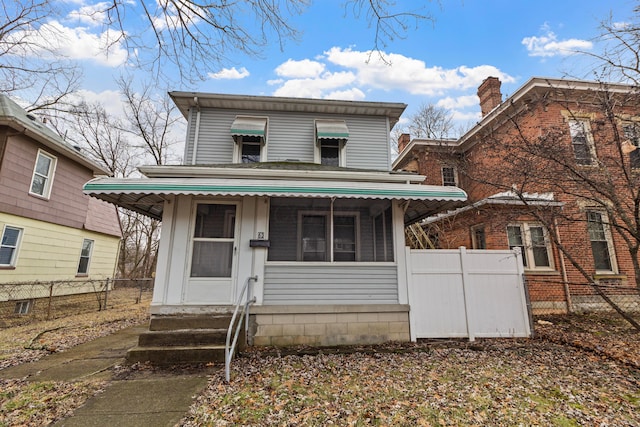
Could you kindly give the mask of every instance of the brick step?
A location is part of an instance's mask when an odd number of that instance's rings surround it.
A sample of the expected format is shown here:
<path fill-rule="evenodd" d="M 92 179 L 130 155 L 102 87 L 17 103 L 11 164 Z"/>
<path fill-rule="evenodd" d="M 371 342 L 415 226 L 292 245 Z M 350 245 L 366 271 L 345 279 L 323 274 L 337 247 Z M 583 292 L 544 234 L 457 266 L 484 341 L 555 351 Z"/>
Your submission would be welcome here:
<path fill-rule="evenodd" d="M 209 363 L 211 362 L 224 363 L 225 353 L 225 349 L 224 345 L 210 345 L 206 346 L 180 346 L 138 347 L 134 347 L 128 351 L 126 361 L 130 364 L 138 362 L 149 362 L 155 365 L 171 365 L 197 363 Z"/>
<path fill-rule="evenodd" d="M 227 329 L 230 322 L 231 316 L 230 314 L 214 314 L 216 315 L 188 316 L 152 316 L 149 326 L 149 331 L 185 330 L 186 329 Z"/>
<path fill-rule="evenodd" d="M 139 335 L 138 346 L 143 347 L 170 346 L 189 346 L 212 345 L 224 345 L 226 340 L 227 329 L 184 329 L 182 330 L 173 330 L 147 331 L 143 332 Z"/>

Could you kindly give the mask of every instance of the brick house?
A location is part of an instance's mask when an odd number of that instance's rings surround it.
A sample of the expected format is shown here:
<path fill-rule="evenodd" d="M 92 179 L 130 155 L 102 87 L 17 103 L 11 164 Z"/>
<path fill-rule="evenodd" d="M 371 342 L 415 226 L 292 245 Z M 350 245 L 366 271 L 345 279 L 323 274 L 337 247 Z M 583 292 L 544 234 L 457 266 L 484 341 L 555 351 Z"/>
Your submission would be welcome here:
<path fill-rule="evenodd" d="M 532 78 L 503 102 L 498 78 L 488 77 L 477 90 L 483 117 L 474 127 L 457 140 L 412 139 L 404 133 L 398 141 L 399 155 L 392 165 L 394 170 L 414 171 L 426 177 L 424 184 L 460 186 L 469 196 L 467 206 L 425 219 L 421 224 L 431 245 L 438 248 L 455 248 L 461 246 L 477 249 L 500 249 L 517 247 L 521 249 L 534 313 L 560 312 L 602 308 L 602 300 L 588 284 L 590 280 L 600 284 L 610 298 L 627 301 L 631 294 L 638 303 L 636 283 L 637 256 L 632 256 L 627 241 L 633 245 L 637 240 L 633 235 L 637 217 L 640 157 L 637 150 L 640 140 L 640 117 L 637 92 L 632 86 L 560 79 Z"/>
<path fill-rule="evenodd" d="M 76 148 L 70 145 L 33 115 L 28 113 L 6 95 L 0 95 L 0 282 L 0 305 L 17 314 L 31 313 L 37 298 L 94 292 L 93 286 L 85 284 L 91 280 L 113 277 L 121 235 L 120 225 L 115 206 L 87 196 L 81 191 L 85 182 L 99 175 L 108 175 L 109 171 L 87 158 Z M 25 283 L 67 281 L 67 285 L 57 287 L 52 293 L 48 287 L 27 292 Z M 21 287 L 11 287 L 6 284 L 16 284 Z"/>

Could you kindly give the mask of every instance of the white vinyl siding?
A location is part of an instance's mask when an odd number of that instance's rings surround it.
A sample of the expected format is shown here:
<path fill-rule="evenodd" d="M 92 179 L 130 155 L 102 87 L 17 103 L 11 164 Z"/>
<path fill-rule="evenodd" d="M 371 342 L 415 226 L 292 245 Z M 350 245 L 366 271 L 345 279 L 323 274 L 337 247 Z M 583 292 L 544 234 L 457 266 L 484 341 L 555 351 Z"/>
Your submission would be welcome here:
<path fill-rule="evenodd" d="M 265 269 L 263 304 L 398 304 L 398 289 L 397 266 L 393 265 L 370 264 L 364 265 L 348 265 L 344 264 L 316 265 L 309 263 L 297 265 L 286 265 L 266 264 Z"/>
<path fill-rule="evenodd" d="M 390 153 L 388 140 L 387 117 L 351 116 L 277 112 L 253 111 L 233 111 L 201 109 L 200 128 L 198 136 L 196 164 L 211 164 L 232 163 L 234 159 L 234 143 L 230 130 L 235 117 L 239 115 L 269 117 L 268 138 L 265 147 L 268 161 L 286 161 L 290 160 L 313 163 L 315 159 L 316 143 L 314 122 L 319 119 L 337 119 L 344 120 L 349 130 L 349 138 L 345 145 L 345 167 L 389 171 Z M 195 114 L 192 114 L 189 123 L 185 153 L 186 163 L 191 163 L 195 133 Z"/>

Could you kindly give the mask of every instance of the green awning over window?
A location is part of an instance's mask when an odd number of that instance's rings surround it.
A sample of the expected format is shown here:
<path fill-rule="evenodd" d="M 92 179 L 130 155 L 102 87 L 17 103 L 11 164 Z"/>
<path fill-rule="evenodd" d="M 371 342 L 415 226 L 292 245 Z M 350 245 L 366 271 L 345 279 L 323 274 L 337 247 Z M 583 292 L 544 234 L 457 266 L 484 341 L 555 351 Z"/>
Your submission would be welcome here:
<path fill-rule="evenodd" d="M 267 119 L 263 118 L 237 116 L 231 126 L 231 135 L 236 136 L 259 136 L 264 137 L 265 135 Z"/>
<path fill-rule="evenodd" d="M 317 139 L 348 139 L 349 135 L 349 131 L 347 126 L 344 120 L 316 120 L 316 133 Z"/>

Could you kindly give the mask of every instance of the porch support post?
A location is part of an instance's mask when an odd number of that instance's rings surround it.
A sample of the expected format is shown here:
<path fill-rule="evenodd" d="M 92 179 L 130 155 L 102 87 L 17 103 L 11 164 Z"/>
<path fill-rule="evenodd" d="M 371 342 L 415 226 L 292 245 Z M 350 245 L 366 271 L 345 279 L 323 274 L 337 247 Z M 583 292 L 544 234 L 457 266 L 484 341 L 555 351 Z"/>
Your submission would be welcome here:
<path fill-rule="evenodd" d="M 398 294 L 398 304 L 409 304 L 407 271 L 405 267 L 407 263 L 407 253 L 405 250 L 404 225 L 404 213 L 398 200 L 392 200 L 392 219 L 393 231 L 394 253 L 394 257 L 397 266 Z"/>

